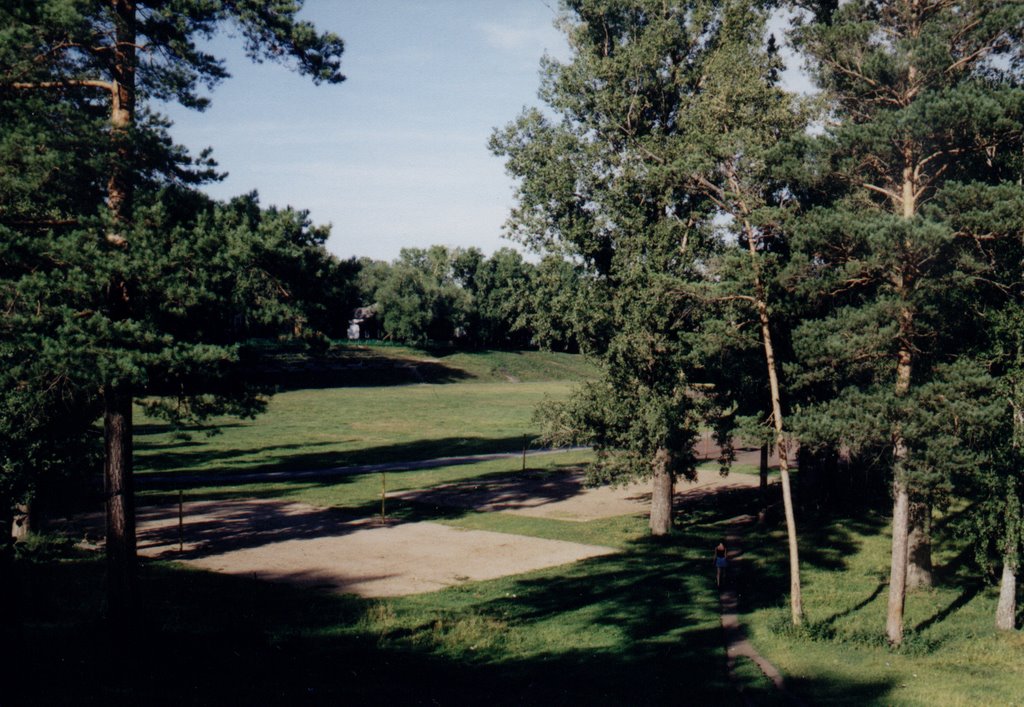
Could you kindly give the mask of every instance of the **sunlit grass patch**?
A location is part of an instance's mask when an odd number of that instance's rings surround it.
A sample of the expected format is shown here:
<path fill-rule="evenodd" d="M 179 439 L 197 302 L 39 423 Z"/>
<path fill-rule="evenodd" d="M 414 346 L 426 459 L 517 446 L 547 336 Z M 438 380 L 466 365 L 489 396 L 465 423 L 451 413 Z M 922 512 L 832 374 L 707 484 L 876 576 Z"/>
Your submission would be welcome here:
<path fill-rule="evenodd" d="M 806 626 L 794 628 L 790 625 L 784 560 L 785 540 L 779 531 L 752 537 L 747 556 L 752 575 L 748 582 L 746 619 L 756 645 L 795 683 L 800 694 L 814 703 L 928 705 L 1018 704 L 1024 702 L 1024 667 L 1021 658 L 1024 641 L 1019 633 L 1002 634 L 993 629 L 996 589 L 979 581 L 960 579 L 940 571 L 948 580 L 934 588 L 908 594 L 905 617 L 906 636 L 900 649 L 889 648 L 885 636 L 890 541 L 884 519 L 867 513 L 857 520 L 848 518 L 804 528 L 801 543 Z M 953 561 L 955 553 L 938 551 L 936 558 L 939 563 Z"/>

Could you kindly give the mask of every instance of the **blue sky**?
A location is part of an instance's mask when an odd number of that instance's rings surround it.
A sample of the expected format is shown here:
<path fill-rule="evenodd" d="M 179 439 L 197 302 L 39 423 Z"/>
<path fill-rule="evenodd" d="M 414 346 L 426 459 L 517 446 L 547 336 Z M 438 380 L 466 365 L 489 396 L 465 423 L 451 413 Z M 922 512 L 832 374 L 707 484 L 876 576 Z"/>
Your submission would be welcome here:
<path fill-rule="evenodd" d="M 219 199 L 258 189 L 263 204 L 308 209 L 314 222 L 333 224 L 328 248 L 338 255 L 393 259 L 404 246 L 477 246 L 487 253 L 512 243 L 500 237 L 513 199 L 513 181 L 505 174 L 502 160 L 490 154 L 486 144 L 492 130 L 513 120 L 525 105 L 538 105 L 539 65 L 544 52 L 565 59 L 569 50 L 554 24 L 558 0 L 307 0 L 301 16 L 344 37 L 343 71 L 348 79 L 338 86 L 317 85 L 270 62 L 256 66 L 243 57 L 238 37 L 220 36 L 211 45 L 212 52 L 225 59 L 232 77 L 212 92 L 212 106 L 202 114 L 169 105 L 162 108 L 174 120 L 174 138 L 195 152 L 210 145 L 228 179 L 205 189 Z"/>

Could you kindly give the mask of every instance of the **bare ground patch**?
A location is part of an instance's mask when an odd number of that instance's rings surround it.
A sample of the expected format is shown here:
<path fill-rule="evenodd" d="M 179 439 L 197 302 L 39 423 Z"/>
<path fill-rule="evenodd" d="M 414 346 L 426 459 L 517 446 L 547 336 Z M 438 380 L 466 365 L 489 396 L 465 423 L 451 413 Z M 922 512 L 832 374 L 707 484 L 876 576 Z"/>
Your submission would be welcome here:
<path fill-rule="evenodd" d="M 277 500 L 247 499 L 186 502 L 180 530 L 177 504 L 141 507 L 137 517 L 138 549 L 143 556 L 180 561 L 199 568 L 374 597 L 394 596 L 428 592 L 470 581 L 485 580 L 560 565 L 614 552 L 611 548 L 479 530 L 466 530 L 429 522 L 382 525 L 372 519 L 354 518 L 333 509 Z M 645 482 L 618 487 L 585 488 L 582 470 L 553 473 L 526 472 L 390 495 L 427 504 L 579 522 L 622 515 L 647 513 L 651 494 Z M 722 478 L 716 471 L 700 471 L 696 482 L 677 481 L 676 502 L 682 504 L 722 490 L 757 486 L 757 476 L 737 474 Z M 84 521 L 92 538 L 102 534 L 102 515 Z"/>
<path fill-rule="evenodd" d="M 337 512 L 304 504 L 267 500 L 194 502 L 185 505 L 182 548 L 179 552 L 178 506 L 145 507 L 138 516 L 139 551 L 142 555 L 180 561 L 199 568 L 274 581 L 281 581 L 370 597 L 393 596 L 429 592 L 469 581 L 485 580 L 560 565 L 614 552 L 611 548 L 478 530 L 462 530 L 429 521 L 381 526 L 372 520 L 347 518 Z"/>

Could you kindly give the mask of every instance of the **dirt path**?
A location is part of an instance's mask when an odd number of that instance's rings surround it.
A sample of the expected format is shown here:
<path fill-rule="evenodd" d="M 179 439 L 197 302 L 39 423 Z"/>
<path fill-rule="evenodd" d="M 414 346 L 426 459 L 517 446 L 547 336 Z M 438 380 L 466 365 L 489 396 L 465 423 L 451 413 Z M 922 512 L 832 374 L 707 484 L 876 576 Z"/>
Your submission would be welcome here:
<path fill-rule="evenodd" d="M 736 577 L 742 570 L 742 542 L 748 528 L 756 522 L 756 517 L 751 515 L 743 515 L 725 521 L 725 541 L 728 548 L 729 567 L 727 580 L 723 582 L 719 592 L 722 630 L 725 644 L 727 665 L 730 678 L 743 697 L 742 686 L 736 673 L 736 666 L 738 658 L 745 658 L 751 660 L 782 694 L 790 704 L 800 705 L 804 704 L 787 690 L 782 674 L 774 665 L 760 654 L 747 637 L 738 613 L 738 595 L 736 591 Z M 744 696 L 745 703 L 750 703 Z"/>

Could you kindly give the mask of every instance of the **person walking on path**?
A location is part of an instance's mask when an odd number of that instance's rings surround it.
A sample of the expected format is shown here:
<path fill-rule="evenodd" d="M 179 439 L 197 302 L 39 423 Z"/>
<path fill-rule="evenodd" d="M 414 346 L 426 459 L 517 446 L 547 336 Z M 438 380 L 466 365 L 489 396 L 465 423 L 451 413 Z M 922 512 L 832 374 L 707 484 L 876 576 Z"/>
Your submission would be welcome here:
<path fill-rule="evenodd" d="M 716 586 L 721 589 L 723 576 L 728 565 L 728 551 L 723 539 L 716 547 L 714 551 L 714 565 L 716 569 Z"/>

